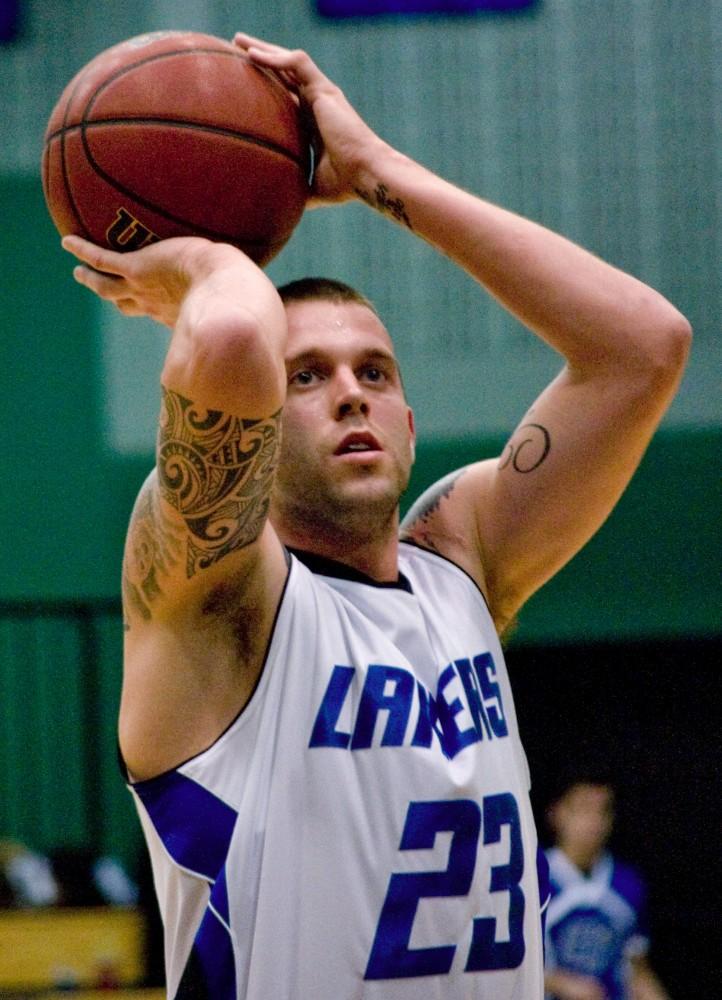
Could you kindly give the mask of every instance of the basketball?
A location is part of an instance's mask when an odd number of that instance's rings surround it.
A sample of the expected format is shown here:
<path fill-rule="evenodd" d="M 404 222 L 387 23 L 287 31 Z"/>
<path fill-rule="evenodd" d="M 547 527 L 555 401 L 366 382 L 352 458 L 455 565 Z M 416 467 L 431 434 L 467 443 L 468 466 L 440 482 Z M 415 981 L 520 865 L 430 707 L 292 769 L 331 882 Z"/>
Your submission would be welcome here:
<path fill-rule="evenodd" d="M 96 55 L 66 86 L 48 120 L 42 158 L 42 184 L 50 215 L 61 235 L 75 234 L 117 251 L 131 251 L 162 238 L 193 235 L 235 244 L 262 267 L 286 244 L 302 215 L 310 188 L 312 158 L 310 141 L 298 104 L 276 74 L 254 65 L 238 48 L 219 38 L 194 32 L 162 31 L 131 38 Z"/>

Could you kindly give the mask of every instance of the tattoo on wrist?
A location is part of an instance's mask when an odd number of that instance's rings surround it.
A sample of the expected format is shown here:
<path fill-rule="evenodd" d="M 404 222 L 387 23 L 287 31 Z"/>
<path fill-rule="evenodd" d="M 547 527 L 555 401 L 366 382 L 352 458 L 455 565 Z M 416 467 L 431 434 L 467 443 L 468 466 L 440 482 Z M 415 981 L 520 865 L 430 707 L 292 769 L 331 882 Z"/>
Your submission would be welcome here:
<path fill-rule="evenodd" d="M 544 426 L 534 423 L 527 423 L 520 426 L 506 446 L 500 458 L 498 469 L 502 470 L 510 466 L 519 473 L 530 473 L 539 467 L 546 459 L 551 449 L 551 440 L 549 432 Z"/>
<path fill-rule="evenodd" d="M 369 205 L 383 213 L 391 215 L 395 220 L 404 223 L 409 229 L 414 230 L 402 199 L 390 197 L 387 185 L 379 182 L 373 192 L 369 192 L 360 188 L 355 189 L 356 194 Z"/>

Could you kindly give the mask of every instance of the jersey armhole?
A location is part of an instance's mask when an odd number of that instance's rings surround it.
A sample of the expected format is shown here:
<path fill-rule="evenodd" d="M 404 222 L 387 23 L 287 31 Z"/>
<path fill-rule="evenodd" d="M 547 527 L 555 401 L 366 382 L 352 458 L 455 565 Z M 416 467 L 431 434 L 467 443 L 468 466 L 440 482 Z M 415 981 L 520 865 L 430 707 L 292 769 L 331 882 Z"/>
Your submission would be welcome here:
<path fill-rule="evenodd" d="M 237 723 L 251 705 L 266 670 L 267 661 L 288 587 L 292 565 L 292 558 L 287 548 L 283 546 L 284 557 L 286 564 L 286 576 L 270 630 L 262 661 L 262 667 L 246 702 L 219 735 L 206 747 L 163 772 L 148 779 L 143 779 L 137 782 L 133 780 L 121 751 L 119 740 L 116 741 L 118 766 L 123 780 L 128 787 L 144 784 L 145 781 L 154 781 L 179 769 L 211 750 Z"/>
<path fill-rule="evenodd" d="M 409 546 L 438 559 L 452 566 L 460 572 L 469 580 L 481 597 L 493 623 L 493 618 L 489 604 L 485 594 L 478 583 L 465 568 L 452 559 L 411 539 L 405 538 L 400 538 L 400 544 Z"/>

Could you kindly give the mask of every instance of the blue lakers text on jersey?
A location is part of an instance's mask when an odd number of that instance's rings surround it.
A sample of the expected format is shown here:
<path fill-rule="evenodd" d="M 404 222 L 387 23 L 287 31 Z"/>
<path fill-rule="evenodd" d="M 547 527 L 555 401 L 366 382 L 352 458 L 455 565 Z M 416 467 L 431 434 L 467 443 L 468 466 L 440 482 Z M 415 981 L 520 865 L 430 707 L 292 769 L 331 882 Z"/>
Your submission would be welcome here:
<path fill-rule="evenodd" d="M 427 688 L 408 669 L 392 665 L 370 664 L 367 668 L 360 695 L 356 700 L 351 692 L 358 672 L 355 666 L 335 665 L 314 722 L 309 747 L 331 747 L 354 750 L 366 749 L 376 744 L 385 747 L 409 746 L 430 748 L 435 737 L 443 754 L 450 760 L 470 744 L 508 736 L 508 731 L 496 668 L 492 655 L 486 651 L 469 658 L 456 659 L 440 672 L 435 694 Z M 377 727 L 377 720 L 383 711 L 386 720 Z M 340 722 L 345 711 L 346 727 Z M 413 724 L 409 725 L 414 707 Z"/>

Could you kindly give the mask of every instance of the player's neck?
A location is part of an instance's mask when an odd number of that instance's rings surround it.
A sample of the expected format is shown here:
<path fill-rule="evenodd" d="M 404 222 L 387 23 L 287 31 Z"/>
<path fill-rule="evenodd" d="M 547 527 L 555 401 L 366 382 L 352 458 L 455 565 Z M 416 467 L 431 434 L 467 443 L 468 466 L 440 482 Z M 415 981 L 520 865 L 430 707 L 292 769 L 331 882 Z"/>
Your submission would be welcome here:
<path fill-rule="evenodd" d="M 576 868 L 585 874 L 589 874 L 603 853 L 602 849 L 591 851 L 589 849 L 570 844 L 561 843 L 560 847 L 563 852 Z"/>
<path fill-rule="evenodd" d="M 282 542 L 290 548 L 298 549 L 341 563 L 358 571 L 378 582 L 395 582 L 398 578 L 398 535 L 396 530 L 371 540 L 367 538 L 361 541 L 348 536 L 313 535 L 300 531 L 285 530 L 278 531 Z"/>

